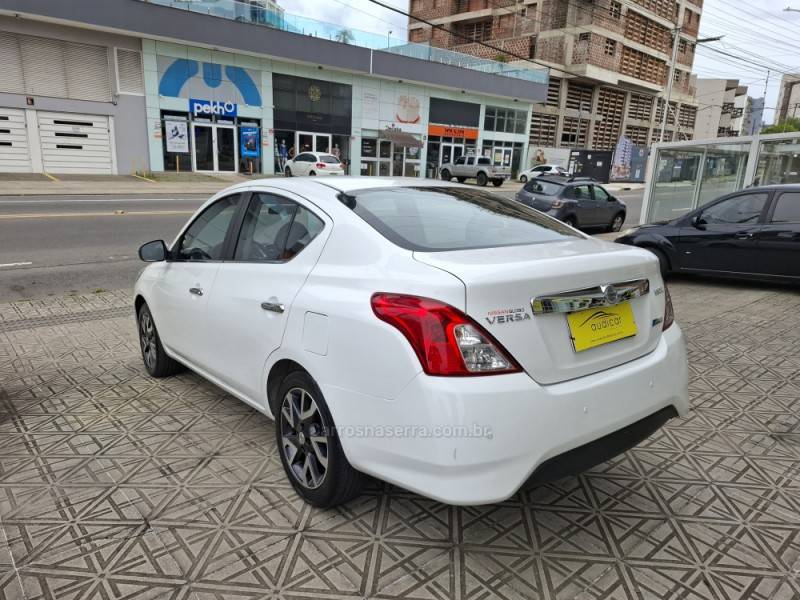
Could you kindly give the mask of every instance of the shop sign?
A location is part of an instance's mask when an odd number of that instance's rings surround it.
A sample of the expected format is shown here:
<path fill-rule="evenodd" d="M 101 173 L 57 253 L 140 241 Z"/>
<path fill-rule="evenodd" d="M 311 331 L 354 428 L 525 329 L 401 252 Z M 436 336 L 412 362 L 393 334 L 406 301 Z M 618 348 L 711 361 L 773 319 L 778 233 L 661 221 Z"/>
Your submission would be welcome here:
<path fill-rule="evenodd" d="M 187 121 L 169 120 L 165 120 L 166 142 L 166 151 L 170 153 L 177 153 L 184 154 L 189 152 L 188 125 Z"/>
<path fill-rule="evenodd" d="M 236 103 L 220 101 L 214 101 L 195 99 L 190 99 L 189 102 L 190 111 L 194 117 L 203 116 L 209 116 L 213 115 L 227 117 L 236 117 L 238 113 L 238 106 Z"/>
<path fill-rule="evenodd" d="M 255 127 L 241 127 L 239 132 L 241 149 L 241 156 L 248 158 L 256 158 L 260 157 L 260 146 L 259 142 L 260 132 L 259 128 Z"/>
<path fill-rule="evenodd" d="M 399 95 L 397 102 L 397 109 L 395 117 L 398 122 L 406 124 L 417 124 L 421 120 L 420 109 L 420 101 L 418 97 L 406 95 Z"/>
<path fill-rule="evenodd" d="M 476 129 L 464 127 L 437 125 L 429 125 L 428 130 L 428 135 L 435 136 L 461 138 L 473 140 L 478 138 L 479 131 Z"/>

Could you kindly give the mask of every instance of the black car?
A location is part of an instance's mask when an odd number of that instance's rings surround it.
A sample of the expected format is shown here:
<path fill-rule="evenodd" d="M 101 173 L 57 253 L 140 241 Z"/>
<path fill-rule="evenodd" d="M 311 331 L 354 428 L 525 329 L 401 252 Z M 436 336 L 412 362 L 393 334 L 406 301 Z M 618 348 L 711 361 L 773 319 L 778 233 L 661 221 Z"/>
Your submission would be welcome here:
<path fill-rule="evenodd" d="M 610 231 L 620 231 L 626 216 L 626 205 L 609 193 L 592 179 L 588 178 L 549 176 L 540 176 L 527 182 L 515 196 L 517 201 L 554 217 L 574 227 L 602 227 Z"/>
<path fill-rule="evenodd" d="M 675 272 L 707 274 L 767 280 L 800 282 L 800 185 L 778 185 L 752 188 L 726 195 L 672 221 L 640 226 L 627 231 L 615 241 L 649 249 L 658 256 L 664 274 Z"/>

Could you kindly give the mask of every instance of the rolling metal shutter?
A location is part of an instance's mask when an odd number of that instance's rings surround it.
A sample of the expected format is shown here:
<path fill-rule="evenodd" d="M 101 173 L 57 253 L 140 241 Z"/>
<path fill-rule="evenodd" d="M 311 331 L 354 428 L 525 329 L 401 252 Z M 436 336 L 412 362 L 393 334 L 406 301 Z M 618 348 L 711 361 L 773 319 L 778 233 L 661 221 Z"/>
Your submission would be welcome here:
<path fill-rule="evenodd" d="M 112 163 L 111 139 L 108 116 L 100 116 L 45 112 L 37 112 L 41 144 L 42 160 L 44 171 L 49 173 L 112 174 Z"/>
<path fill-rule="evenodd" d="M 119 88 L 119 92 L 125 94 L 144 95 L 144 81 L 142 60 L 141 55 L 138 51 L 116 48 L 117 68 L 117 72 Z"/>
<path fill-rule="evenodd" d="M 4 108 L 0 108 L 0 172 L 31 172 L 32 168 L 25 121 L 25 114 L 23 110 Z"/>
<path fill-rule="evenodd" d="M 104 102 L 110 102 L 112 97 L 111 74 L 108 49 L 104 47 L 0 31 L 0 55 L 3 59 L 0 63 L 0 92 L 12 93 Z"/>

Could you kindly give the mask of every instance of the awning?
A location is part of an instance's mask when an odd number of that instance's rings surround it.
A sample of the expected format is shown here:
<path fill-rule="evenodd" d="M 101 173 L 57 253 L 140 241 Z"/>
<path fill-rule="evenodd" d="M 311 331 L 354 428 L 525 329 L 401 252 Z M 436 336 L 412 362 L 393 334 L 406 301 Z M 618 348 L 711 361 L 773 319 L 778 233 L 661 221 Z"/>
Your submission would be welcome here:
<path fill-rule="evenodd" d="M 391 141 L 396 145 L 401 146 L 421 148 L 423 147 L 423 143 L 411 134 L 401 131 L 389 129 L 380 131 L 379 138 Z"/>

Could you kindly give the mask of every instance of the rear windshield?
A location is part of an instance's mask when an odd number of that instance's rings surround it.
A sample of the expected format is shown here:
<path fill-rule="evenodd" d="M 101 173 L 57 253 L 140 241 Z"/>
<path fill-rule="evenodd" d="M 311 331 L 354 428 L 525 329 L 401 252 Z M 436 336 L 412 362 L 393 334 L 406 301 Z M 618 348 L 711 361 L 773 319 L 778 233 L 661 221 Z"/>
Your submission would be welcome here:
<path fill-rule="evenodd" d="M 431 252 L 535 244 L 569 239 L 582 236 L 561 223 L 510 199 L 479 190 L 447 187 L 396 187 L 364 190 L 340 195 L 340 200 L 390 241 L 407 250 Z"/>
<path fill-rule="evenodd" d="M 336 164 L 340 163 L 340 160 L 333 155 L 323 154 L 319 156 L 321 162 L 327 163 L 330 164 Z"/>
<path fill-rule="evenodd" d="M 538 193 L 547 196 L 554 196 L 558 194 L 564 186 L 560 184 L 544 180 L 532 179 L 525 186 L 525 190 L 532 193 Z"/>

